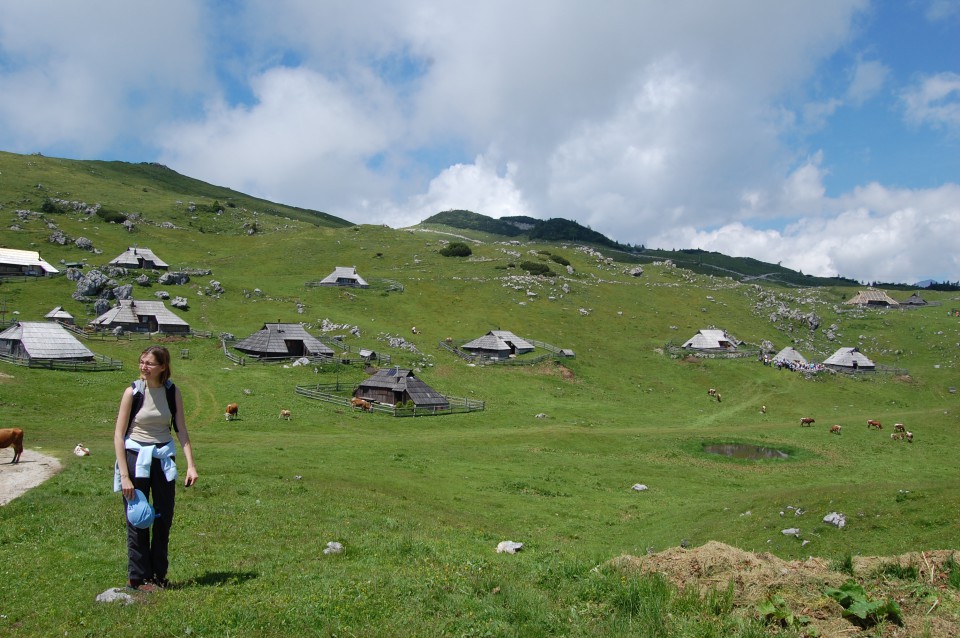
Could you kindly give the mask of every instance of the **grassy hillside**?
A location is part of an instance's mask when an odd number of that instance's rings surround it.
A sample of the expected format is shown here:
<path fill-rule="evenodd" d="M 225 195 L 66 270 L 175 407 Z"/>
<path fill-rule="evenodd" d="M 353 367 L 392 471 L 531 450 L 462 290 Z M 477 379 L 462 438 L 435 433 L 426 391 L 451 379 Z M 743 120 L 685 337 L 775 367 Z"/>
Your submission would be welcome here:
<path fill-rule="evenodd" d="M 623 245 L 575 222 L 562 219 L 539 220 L 521 217 L 495 219 L 468 211 L 443 211 L 424 220 L 419 226 L 427 228 L 449 228 L 470 231 L 480 231 L 484 237 L 500 236 L 512 239 L 519 237 L 534 241 L 553 242 L 574 242 L 597 247 L 622 262 L 643 264 L 668 260 L 696 273 L 735 278 L 740 281 L 764 280 L 773 283 L 795 286 L 859 286 L 858 282 L 844 277 L 823 278 L 806 275 L 781 266 L 743 257 L 732 257 L 719 253 L 697 249 L 666 250 Z M 906 290 L 908 286 L 894 286 Z"/>
<path fill-rule="evenodd" d="M 277 223 L 284 218 L 295 219 L 321 227 L 345 227 L 352 223 L 326 213 L 278 204 L 184 176 L 160 164 L 73 160 L 45 157 L 41 155 L 20 155 L 0 151 L 0 204 L 7 210 L 23 209 L 40 211 L 45 201 L 51 199 L 72 203 L 81 202 L 90 207 L 100 205 L 113 212 L 127 216 L 135 214 L 158 223 L 165 221 L 202 230 L 242 232 L 243 224 L 255 222 L 257 217 L 281 218 L 269 223 Z M 205 217 L 206 224 L 199 224 L 200 213 L 214 213 Z M 225 213 L 230 222 L 220 219 Z"/>
<path fill-rule="evenodd" d="M 640 628 L 657 635 L 766 635 L 753 610 L 693 601 L 650 581 L 601 567 L 616 556 L 719 541 L 749 551 L 842 563 L 853 556 L 955 548 L 960 544 L 960 477 L 956 470 L 960 321 L 947 311 L 960 306 L 956 293 L 924 293 L 931 306 L 911 311 L 849 310 L 841 302 L 854 293 L 846 287 L 797 288 L 645 263 L 642 277 L 629 275 L 632 265 L 571 243 L 536 241 L 505 245 L 502 237 L 438 226 L 400 231 L 376 226 L 318 225 L 315 219 L 253 215 L 253 203 L 236 194 L 237 209 L 181 211 L 171 200 L 200 203 L 203 197 L 128 178 L 122 188 L 55 182 L 61 160 L 23 158 L 44 195 L 7 191 L 8 165 L 0 166 L 0 222 L 6 247 L 39 250 L 46 260 L 102 265 L 136 242 L 176 267 L 211 270 L 181 287 L 134 285 L 136 298 L 151 299 L 160 288 L 190 300 L 190 309 L 177 312 L 197 330 L 247 336 L 269 321 L 303 321 L 315 335 L 326 318 L 349 345 L 384 351 L 442 393 L 487 401 L 483 412 L 422 419 L 395 419 L 311 401 L 293 393 L 296 384 L 362 380 L 363 370 L 347 367 L 236 366 L 223 356 L 216 338 L 165 339 L 175 356 L 174 377 L 183 390 L 201 478 L 197 487 L 179 491 L 170 576 L 179 586 L 132 610 L 93 603 L 95 594 L 124 582 L 125 559 L 118 498 L 110 491 L 113 425 L 119 397 L 147 340 L 87 341 L 93 351 L 125 361 L 123 371 L 77 374 L 0 365 L 0 423 L 25 429 L 27 450 L 57 456 L 66 467 L 58 476 L 0 509 L 0 550 L 13 560 L 0 561 L 0 633 L 121 635 L 134 622 L 162 628 L 157 635 L 631 635 Z M 841 346 L 855 346 L 897 374 L 804 376 L 743 359 L 671 358 L 664 348 L 708 327 L 722 328 L 750 344 L 794 345 L 810 359 L 821 360 Z M 472 367 L 437 347 L 443 338 L 471 339 L 498 328 L 576 351 L 565 377 L 558 365 Z M 94 317 L 91 304 L 72 299 L 75 284 L 64 277 L 0 284 L 0 310 L 34 321 L 60 304 L 82 323 Z M 83 211 L 43 213 L 42 201 L 52 194 L 139 213 L 132 230 Z M 750 443 L 787 451 L 788 461 L 746 461 L 705 454 L 704 443 Z M 307 287 L 337 266 L 351 265 L 375 285 L 366 291 Z M 446 258 L 438 250 L 457 233 L 471 235 L 471 258 Z M 90 239 L 97 253 L 48 241 L 55 232 Z M 895 421 L 915 431 L 914 444 L 894 443 L 888 436 Z M 552 276 L 530 277 L 516 266 L 523 260 L 543 261 Z M 956 620 L 956 596 L 946 591 L 936 612 Z M 516 556 L 495 553 L 496 544 L 507 539 L 525 543 Z M 665 595 L 660 615 L 630 601 Z M 225 423 L 223 405 L 238 401 L 241 421 Z M 821 521 L 834 510 L 848 516 L 843 530 Z M 344 543 L 344 555 L 324 555 L 328 540 Z M 87 459 L 69 454 L 78 441 L 93 450 Z M 402 282 L 404 292 L 388 292 L 378 281 Z M 884 422 L 883 432 L 867 431 L 870 417 Z M 290 423 L 276 418 L 281 407 L 294 411 Z M 817 418 L 812 429 L 798 426 L 803 415 Z M 710 386 L 722 391 L 722 403 L 706 395 Z M 401 336 L 418 351 L 390 345 Z M 209 294 L 210 280 L 219 281 L 223 294 Z M 833 423 L 843 424 L 842 436 L 827 434 Z M 242 229 L 252 219 L 259 223 L 253 235 Z"/>

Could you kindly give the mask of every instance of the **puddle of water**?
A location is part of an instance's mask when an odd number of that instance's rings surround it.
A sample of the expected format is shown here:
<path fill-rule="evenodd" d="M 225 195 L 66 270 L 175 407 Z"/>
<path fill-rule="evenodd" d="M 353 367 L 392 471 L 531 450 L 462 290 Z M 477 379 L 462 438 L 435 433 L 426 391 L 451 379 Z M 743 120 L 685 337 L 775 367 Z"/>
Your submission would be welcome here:
<path fill-rule="evenodd" d="M 712 444 L 703 446 L 704 451 L 711 454 L 716 454 L 738 459 L 754 460 L 777 459 L 786 459 L 790 456 L 783 451 L 772 448 L 754 445 L 744 444 Z"/>

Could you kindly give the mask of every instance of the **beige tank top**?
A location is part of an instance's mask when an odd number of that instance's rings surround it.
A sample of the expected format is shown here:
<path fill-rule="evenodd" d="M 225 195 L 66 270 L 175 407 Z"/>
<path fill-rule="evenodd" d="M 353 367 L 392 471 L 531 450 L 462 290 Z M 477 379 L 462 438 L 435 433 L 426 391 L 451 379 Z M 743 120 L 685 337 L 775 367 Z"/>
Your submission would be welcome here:
<path fill-rule="evenodd" d="M 129 436 L 133 440 L 141 443 L 162 444 L 171 440 L 170 427 L 173 406 L 168 406 L 165 387 L 155 388 L 145 387 L 144 400 L 139 412 L 135 415 Z"/>

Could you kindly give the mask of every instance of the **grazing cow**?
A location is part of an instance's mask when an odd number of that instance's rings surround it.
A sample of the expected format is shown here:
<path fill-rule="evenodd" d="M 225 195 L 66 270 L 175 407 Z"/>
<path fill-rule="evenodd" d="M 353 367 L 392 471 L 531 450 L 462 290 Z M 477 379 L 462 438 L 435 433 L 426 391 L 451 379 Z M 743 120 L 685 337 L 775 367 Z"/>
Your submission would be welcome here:
<path fill-rule="evenodd" d="M 804 417 L 800 419 L 800 425 L 803 426 L 808 427 L 815 423 L 815 419 L 811 417 Z"/>
<path fill-rule="evenodd" d="M 897 432 L 906 432 L 904 424 L 900 423 L 895 423 L 894 427 L 894 431 Z"/>
<path fill-rule="evenodd" d="M 372 411 L 372 405 L 369 401 L 362 399 L 358 397 L 353 397 L 351 401 L 351 406 L 355 408 L 360 408 L 364 411 Z"/>
<path fill-rule="evenodd" d="M 23 450 L 23 430 L 18 428 L 8 428 L 4 429 L 0 429 L 0 448 L 13 447 L 14 455 L 11 463 L 18 463 Z"/>
<path fill-rule="evenodd" d="M 73 452 L 77 456 L 81 457 L 86 456 L 90 456 L 91 454 L 90 450 L 81 443 L 78 443 Z"/>
<path fill-rule="evenodd" d="M 708 395 L 711 396 L 715 396 L 717 392 L 718 391 L 714 388 L 709 388 L 707 392 Z"/>
<path fill-rule="evenodd" d="M 722 398 L 720 393 L 718 391 L 715 395 L 716 399 L 717 399 L 718 403 L 721 402 Z"/>
<path fill-rule="evenodd" d="M 411 333 L 414 334 L 418 334 L 419 332 L 416 326 L 413 326 L 411 329 Z"/>
<path fill-rule="evenodd" d="M 830 433 L 840 435 L 841 433 L 841 425 L 837 424 L 834 424 L 830 429 Z"/>
<path fill-rule="evenodd" d="M 761 414 L 765 414 L 766 412 L 766 406 L 764 405 L 762 405 L 760 410 Z"/>
<path fill-rule="evenodd" d="M 879 421 L 871 419 L 867 421 L 867 428 L 869 429 L 874 428 L 879 430 L 882 429 L 882 425 Z"/>
<path fill-rule="evenodd" d="M 905 431 L 904 434 L 906 439 L 908 443 L 912 443 L 913 439 L 913 433 L 910 431 Z"/>
<path fill-rule="evenodd" d="M 225 413 L 225 420 L 230 421 L 234 420 L 238 418 L 238 404 L 234 403 L 231 403 L 226 406 Z"/>
<path fill-rule="evenodd" d="M 282 409 L 279 414 L 279 418 L 290 420 L 292 416 L 291 410 L 287 409 Z"/>

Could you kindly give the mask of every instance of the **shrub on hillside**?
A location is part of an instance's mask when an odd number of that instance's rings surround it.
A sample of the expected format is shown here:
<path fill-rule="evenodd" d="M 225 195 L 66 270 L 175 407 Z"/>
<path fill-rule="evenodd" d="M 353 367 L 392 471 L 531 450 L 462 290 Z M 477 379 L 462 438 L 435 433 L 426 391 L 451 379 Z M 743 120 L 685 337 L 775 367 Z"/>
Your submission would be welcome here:
<path fill-rule="evenodd" d="M 109 223 L 116 223 L 121 224 L 127 220 L 127 215 L 120 212 L 111 210 L 101 207 L 96 212 L 97 216 Z"/>
<path fill-rule="evenodd" d="M 525 270 L 532 275 L 540 275 L 549 276 L 554 275 L 547 264 L 545 264 L 540 262 L 524 261 L 519 264 L 519 268 Z"/>
<path fill-rule="evenodd" d="M 466 257 L 472 255 L 472 249 L 466 244 L 462 242 L 452 242 L 439 251 L 441 255 L 449 257 Z"/>
<path fill-rule="evenodd" d="M 570 265 L 570 261 L 561 255 L 551 254 L 550 259 L 556 263 L 561 265 L 565 267 Z"/>

